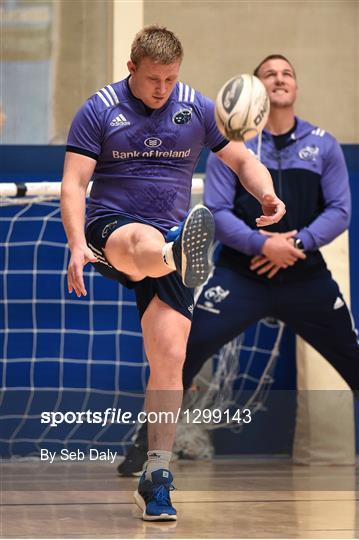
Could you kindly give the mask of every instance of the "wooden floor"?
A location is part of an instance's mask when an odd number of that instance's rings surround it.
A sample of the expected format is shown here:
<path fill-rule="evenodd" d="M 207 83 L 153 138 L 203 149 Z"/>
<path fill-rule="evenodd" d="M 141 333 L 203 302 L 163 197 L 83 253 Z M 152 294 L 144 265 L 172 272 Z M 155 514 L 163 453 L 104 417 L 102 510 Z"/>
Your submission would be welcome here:
<path fill-rule="evenodd" d="M 292 466 L 290 461 L 281 459 L 261 460 L 216 460 L 212 462 L 197 462 L 179 461 L 173 464 L 176 489 L 172 497 L 178 512 L 178 523 L 143 523 L 131 496 L 137 485 L 137 479 L 121 479 L 116 476 L 116 466 L 106 463 L 77 462 L 73 463 L 5 462 L 1 463 L 1 538 L 12 538 L 199 538 L 359 538 L 358 511 L 358 496 L 359 478 L 354 467 L 310 467 Z"/>

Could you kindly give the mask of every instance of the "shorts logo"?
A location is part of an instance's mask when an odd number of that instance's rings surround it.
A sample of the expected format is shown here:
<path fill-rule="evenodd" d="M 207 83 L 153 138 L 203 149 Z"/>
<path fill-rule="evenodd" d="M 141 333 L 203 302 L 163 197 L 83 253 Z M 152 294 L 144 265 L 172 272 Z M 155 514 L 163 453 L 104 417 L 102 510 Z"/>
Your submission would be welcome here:
<path fill-rule="evenodd" d="M 162 145 L 162 140 L 158 138 L 152 137 L 148 138 L 144 141 L 145 146 L 149 147 L 150 148 L 154 148 L 158 147 Z"/>
<path fill-rule="evenodd" d="M 194 307 L 194 305 L 192 304 L 187 307 L 187 308 L 189 312 L 193 315 Z"/>
<path fill-rule="evenodd" d="M 301 149 L 298 154 L 301 159 L 307 161 L 315 161 L 319 154 L 319 147 L 315 146 L 311 145 L 313 146 L 307 146 Z"/>
<path fill-rule="evenodd" d="M 110 223 L 106 225 L 102 231 L 102 235 L 101 233 L 102 238 L 105 238 L 115 229 L 118 222 L 117 220 L 115 221 Z"/>
<path fill-rule="evenodd" d="M 216 303 L 222 302 L 230 293 L 230 291 L 229 290 L 225 290 L 220 286 L 215 286 L 217 287 L 212 287 L 207 290 L 204 295 L 207 300 L 212 301 L 210 302 L 213 306 L 212 302 Z"/>
<path fill-rule="evenodd" d="M 205 302 L 202 304 L 197 303 L 197 307 L 206 311 L 208 311 L 214 314 L 220 314 L 220 310 L 213 306 L 221 302 L 230 294 L 230 290 L 225 290 L 220 286 L 215 286 L 217 287 L 212 287 L 206 290 L 205 294 L 204 292 Z"/>
<path fill-rule="evenodd" d="M 174 114 L 172 118 L 173 123 L 177 125 L 182 125 L 190 123 L 192 116 L 192 109 L 190 108 L 182 108 Z"/>

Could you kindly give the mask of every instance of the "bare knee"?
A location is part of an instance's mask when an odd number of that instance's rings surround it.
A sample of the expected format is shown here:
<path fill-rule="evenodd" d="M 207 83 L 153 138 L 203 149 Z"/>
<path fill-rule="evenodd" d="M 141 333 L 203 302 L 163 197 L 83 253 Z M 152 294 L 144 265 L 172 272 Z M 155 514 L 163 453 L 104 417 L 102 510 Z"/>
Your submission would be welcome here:
<path fill-rule="evenodd" d="M 158 356 L 158 360 L 157 364 L 159 369 L 160 370 L 167 374 L 171 372 L 177 372 L 182 371 L 185 359 L 185 349 L 171 345 L 169 348 L 160 349 Z"/>
<path fill-rule="evenodd" d="M 182 372 L 185 358 L 187 341 L 190 329 L 190 321 L 181 314 L 163 302 L 158 297 L 154 297 L 147 309 L 142 319 L 142 326 L 145 348 L 150 367 L 150 374 L 151 382 L 158 387 L 165 388 L 182 388 Z"/>
<path fill-rule="evenodd" d="M 106 257 L 112 266 L 125 274 L 131 279 L 136 281 L 147 276 L 142 264 L 138 264 L 141 260 L 146 262 L 150 257 L 151 251 L 160 252 L 160 245 L 164 242 L 162 234 L 154 228 L 148 225 L 132 223 L 115 230 L 110 236 L 104 249 Z"/>

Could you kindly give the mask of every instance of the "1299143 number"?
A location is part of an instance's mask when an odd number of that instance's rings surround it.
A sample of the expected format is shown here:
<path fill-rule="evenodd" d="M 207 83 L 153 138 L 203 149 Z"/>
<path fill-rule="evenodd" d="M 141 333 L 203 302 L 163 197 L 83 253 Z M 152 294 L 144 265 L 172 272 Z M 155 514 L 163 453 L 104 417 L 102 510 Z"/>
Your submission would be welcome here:
<path fill-rule="evenodd" d="M 186 408 L 183 412 L 183 419 L 185 423 L 193 423 L 197 424 L 204 423 L 208 424 L 211 423 L 217 424 L 222 423 L 235 423 L 239 424 L 242 423 L 246 424 L 250 423 L 252 419 L 251 414 L 251 410 L 247 408 L 243 409 L 237 409 L 233 410 L 227 409 L 223 411 L 217 408 L 213 409 L 202 409 L 196 408 L 192 410 Z"/>

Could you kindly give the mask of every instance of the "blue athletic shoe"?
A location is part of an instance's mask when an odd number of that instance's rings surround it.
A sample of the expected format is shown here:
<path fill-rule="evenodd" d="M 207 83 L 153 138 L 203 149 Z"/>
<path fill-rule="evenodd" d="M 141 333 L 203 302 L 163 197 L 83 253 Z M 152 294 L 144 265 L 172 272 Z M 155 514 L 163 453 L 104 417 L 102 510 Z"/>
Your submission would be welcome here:
<path fill-rule="evenodd" d="M 190 288 L 196 287 L 204 283 L 207 279 L 210 269 L 209 252 L 214 236 L 215 227 L 213 217 L 211 213 L 204 205 L 197 204 L 189 213 L 183 223 L 178 226 L 171 229 L 167 235 L 166 240 L 168 242 L 173 241 L 172 252 L 177 272 L 181 275 L 184 285 Z"/>
<path fill-rule="evenodd" d="M 177 520 L 177 513 L 171 502 L 170 493 L 174 488 L 172 484 L 173 478 L 171 472 L 165 469 L 160 469 L 152 473 L 152 481 L 145 479 L 145 472 L 141 477 L 139 484 L 138 489 L 134 494 L 135 501 L 137 505 L 143 512 L 142 519 L 146 521 L 173 521 Z"/>

